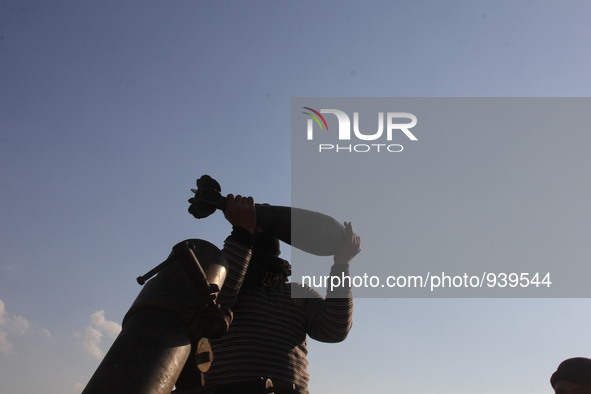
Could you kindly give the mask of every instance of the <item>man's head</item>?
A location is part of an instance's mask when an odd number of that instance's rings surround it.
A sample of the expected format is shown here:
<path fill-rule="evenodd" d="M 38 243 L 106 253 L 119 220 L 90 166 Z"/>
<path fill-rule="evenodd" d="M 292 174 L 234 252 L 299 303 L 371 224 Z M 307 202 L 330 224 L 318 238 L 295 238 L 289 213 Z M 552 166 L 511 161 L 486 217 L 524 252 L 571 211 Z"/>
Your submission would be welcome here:
<path fill-rule="evenodd" d="M 281 253 L 280 248 L 280 244 L 279 240 L 264 232 L 258 232 L 254 234 L 253 247 L 253 254 L 258 255 L 265 255 L 269 256 L 278 257 Z"/>
<path fill-rule="evenodd" d="M 264 232 L 260 232 L 254 234 L 253 251 L 250 263 L 245 280 L 246 287 L 253 286 L 276 287 L 286 282 L 291 273 L 291 265 L 285 260 L 280 258 L 280 245 L 279 240 Z"/>
<path fill-rule="evenodd" d="M 591 394 L 591 359 L 579 357 L 565 360 L 558 367 L 558 368 L 551 377 L 550 382 L 556 394 Z"/>

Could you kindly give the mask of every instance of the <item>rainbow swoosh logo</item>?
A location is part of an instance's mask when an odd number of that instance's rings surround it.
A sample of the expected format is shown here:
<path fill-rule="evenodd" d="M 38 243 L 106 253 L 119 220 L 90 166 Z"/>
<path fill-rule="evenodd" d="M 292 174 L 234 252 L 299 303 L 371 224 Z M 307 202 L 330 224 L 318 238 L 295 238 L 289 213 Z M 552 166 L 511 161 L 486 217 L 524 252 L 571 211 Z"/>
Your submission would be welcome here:
<path fill-rule="evenodd" d="M 326 121 L 324 117 L 317 111 L 311 108 L 307 107 L 301 107 L 312 112 L 302 112 L 305 114 L 309 116 L 319 125 L 320 129 L 324 129 L 325 127 L 328 132 L 328 126 Z"/>

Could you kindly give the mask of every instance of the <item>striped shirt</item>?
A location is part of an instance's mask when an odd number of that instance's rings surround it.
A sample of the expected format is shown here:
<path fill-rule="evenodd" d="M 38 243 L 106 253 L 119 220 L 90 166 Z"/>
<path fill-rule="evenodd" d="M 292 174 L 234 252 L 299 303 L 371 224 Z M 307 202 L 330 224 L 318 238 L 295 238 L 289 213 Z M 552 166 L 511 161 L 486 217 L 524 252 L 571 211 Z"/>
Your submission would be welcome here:
<path fill-rule="evenodd" d="M 234 318 L 229 330 L 222 338 L 212 341 L 214 360 L 210 370 L 206 374 L 206 385 L 218 385 L 263 377 L 272 379 L 274 383 L 286 385 L 296 384 L 299 393 L 306 393 L 309 380 L 307 369 L 307 336 L 322 342 L 339 342 L 345 339 L 351 327 L 352 319 L 352 300 L 350 288 L 337 288 L 330 291 L 325 299 L 314 289 L 294 283 L 286 283 L 274 288 L 256 286 L 240 289 L 251 255 L 251 249 L 231 236 L 226 239 L 224 253 L 229 265 L 228 275 L 218 298 L 219 302 L 233 311 Z M 348 265 L 333 265 L 330 275 L 348 275 Z M 302 298 L 292 299 L 292 287 L 295 295 L 303 291 Z"/>

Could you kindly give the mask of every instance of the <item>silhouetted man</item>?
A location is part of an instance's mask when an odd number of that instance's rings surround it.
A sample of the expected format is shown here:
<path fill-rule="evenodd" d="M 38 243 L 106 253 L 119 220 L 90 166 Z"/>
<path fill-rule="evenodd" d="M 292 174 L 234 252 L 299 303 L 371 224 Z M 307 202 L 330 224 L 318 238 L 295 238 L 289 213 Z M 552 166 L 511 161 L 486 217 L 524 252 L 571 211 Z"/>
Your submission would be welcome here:
<path fill-rule="evenodd" d="M 225 245 L 224 252 L 229 263 L 229 271 L 218 300 L 222 305 L 231 308 L 234 318 L 229 330 L 222 338 L 212 341 L 214 360 L 211 368 L 206 375 L 206 387 L 217 387 L 217 392 L 253 392 L 243 388 L 237 391 L 224 389 L 226 384 L 238 384 L 262 377 L 272 379 L 275 393 L 307 394 L 309 376 L 307 370 L 307 336 L 322 342 L 339 342 L 345 339 L 351 326 L 352 316 L 352 303 L 351 288 L 344 286 L 329 290 L 326 299 L 311 288 L 287 282 L 291 271 L 289 263 L 280 258 L 279 241 L 266 233 L 258 231 L 253 198 L 227 195 L 225 217 L 233 226 L 233 230 Z M 350 223 L 345 223 L 346 233 L 345 242 L 335 255 L 331 275 L 348 275 L 349 262 L 360 252 L 360 239 L 354 232 Z M 303 295 L 300 299 L 292 299 L 292 289 Z"/>
<path fill-rule="evenodd" d="M 565 360 L 559 365 L 557 370 L 551 377 L 550 382 L 556 394 L 591 394 L 591 359 L 579 357 Z"/>

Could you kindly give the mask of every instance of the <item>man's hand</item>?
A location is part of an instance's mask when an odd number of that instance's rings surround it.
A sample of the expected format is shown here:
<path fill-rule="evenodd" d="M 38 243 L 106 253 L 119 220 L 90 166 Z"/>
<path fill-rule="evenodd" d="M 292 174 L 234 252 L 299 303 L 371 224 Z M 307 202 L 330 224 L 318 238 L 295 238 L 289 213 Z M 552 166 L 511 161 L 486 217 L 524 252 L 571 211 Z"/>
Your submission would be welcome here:
<path fill-rule="evenodd" d="M 226 208 L 224 212 L 225 218 L 234 226 L 238 226 L 243 228 L 253 234 L 256 226 L 256 214 L 254 201 L 252 197 L 243 197 L 240 195 L 235 196 L 229 193 L 226 198 Z"/>
<path fill-rule="evenodd" d="M 334 256 L 334 264 L 348 264 L 361 250 L 361 245 L 360 238 L 353 231 L 352 226 L 350 222 L 343 222 L 346 230 L 345 242 Z"/>

